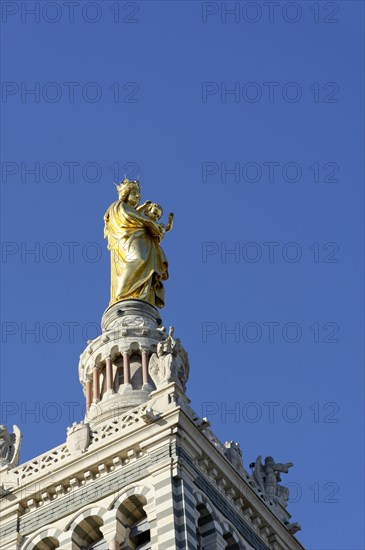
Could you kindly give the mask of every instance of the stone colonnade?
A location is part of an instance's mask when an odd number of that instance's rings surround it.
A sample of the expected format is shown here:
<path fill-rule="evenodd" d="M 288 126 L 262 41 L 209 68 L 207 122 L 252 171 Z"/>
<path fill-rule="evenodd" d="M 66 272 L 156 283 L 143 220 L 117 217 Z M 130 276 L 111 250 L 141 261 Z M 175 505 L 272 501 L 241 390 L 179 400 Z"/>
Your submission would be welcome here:
<path fill-rule="evenodd" d="M 109 355 L 104 362 L 97 365 L 95 364 L 91 370 L 91 375 L 87 376 L 85 384 L 86 410 L 88 411 L 93 403 L 97 405 L 104 396 L 110 396 L 117 392 L 119 388 L 119 373 L 122 368 L 123 378 L 122 386 L 129 386 L 132 390 L 131 379 L 131 372 L 130 359 L 131 355 L 137 355 L 135 350 L 123 351 L 115 360 Z M 149 358 L 151 353 L 143 349 L 139 351 L 141 361 L 142 389 L 152 389 L 148 371 Z M 115 365 L 115 361 L 122 357 L 122 367 Z M 105 377 L 105 384 L 101 383 L 101 377 Z"/>

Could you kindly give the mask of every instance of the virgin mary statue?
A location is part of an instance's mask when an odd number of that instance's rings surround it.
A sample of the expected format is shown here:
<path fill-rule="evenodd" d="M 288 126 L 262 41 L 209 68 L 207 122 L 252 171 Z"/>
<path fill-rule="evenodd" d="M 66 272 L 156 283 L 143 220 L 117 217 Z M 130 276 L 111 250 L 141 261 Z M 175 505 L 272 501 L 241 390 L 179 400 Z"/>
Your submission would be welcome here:
<path fill-rule="evenodd" d="M 111 254 L 111 296 L 110 305 L 125 299 L 140 299 L 160 308 L 164 307 L 164 287 L 163 283 L 168 277 L 168 263 L 160 244 L 164 232 L 163 225 L 143 214 L 143 207 L 138 207 L 141 196 L 140 182 L 126 179 L 117 187 L 119 198 L 108 209 L 104 217 L 105 224 L 104 237 L 108 239 L 108 248 Z"/>

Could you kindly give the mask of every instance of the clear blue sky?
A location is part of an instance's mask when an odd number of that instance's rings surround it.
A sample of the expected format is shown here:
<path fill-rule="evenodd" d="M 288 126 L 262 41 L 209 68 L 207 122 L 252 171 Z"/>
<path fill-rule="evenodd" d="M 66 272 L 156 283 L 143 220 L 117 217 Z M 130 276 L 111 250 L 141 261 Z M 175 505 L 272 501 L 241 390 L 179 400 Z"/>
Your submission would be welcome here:
<path fill-rule="evenodd" d="M 2 297 L 3 380 L 3 423 L 19 425 L 24 433 L 22 460 L 29 459 L 65 441 L 67 425 L 82 418 L 83 397 L 77 374 L 78 359 L 87 338 L 93 338 L 109 297 L 109 259 L 103 235 L 103 213 L 116 196 L 113 179 L 140 176 L 144 200 L 150 199 L 175 212 L 175 228 L 165 239 L 164 248 L 170 264 L 170 279 L 166 284 L 165 326 L 174 325 L 191 357 L 191 375 L 187 390 L 195 411 L 210 418 L 214 432 L 224 441 L 234 439 L 242 444 L 245 468 L 260 454 L 296 464 L 283 480 L 292 487 L 291 514 L 304 527 L 298 537 L 309 550 L 362 550 L 363 488 L 363 289 L 363 2 L 320 2 L 238 3 L 239 11 L 225 14 L 223 3 L 147 1 L 129 3 L 104 0 L 71 7 L 61 2 L 39 2 L 39 14 L 26 13 L 35 2 L 3 2 L 2 177 L 3 292 Z"/>

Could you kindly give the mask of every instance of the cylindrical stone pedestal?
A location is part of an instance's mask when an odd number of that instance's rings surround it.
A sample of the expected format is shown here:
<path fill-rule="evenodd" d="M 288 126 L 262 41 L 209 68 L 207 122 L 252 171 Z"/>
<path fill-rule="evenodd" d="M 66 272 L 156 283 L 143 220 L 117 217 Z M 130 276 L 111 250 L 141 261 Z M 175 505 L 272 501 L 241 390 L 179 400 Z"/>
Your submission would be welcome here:
<path fill-rule="evenodd" d="M 111 306 L 104 312 L 101 325 L 103 332 L 112 330 L 116 331 L 123 328 L 142 327 L 146 327 L 154 329 L 161 327 L 162 323 L 159 312 L 155 307 L 148 303 L 141 300 L 132 299 L 130 300 L 123 300 Z"/>

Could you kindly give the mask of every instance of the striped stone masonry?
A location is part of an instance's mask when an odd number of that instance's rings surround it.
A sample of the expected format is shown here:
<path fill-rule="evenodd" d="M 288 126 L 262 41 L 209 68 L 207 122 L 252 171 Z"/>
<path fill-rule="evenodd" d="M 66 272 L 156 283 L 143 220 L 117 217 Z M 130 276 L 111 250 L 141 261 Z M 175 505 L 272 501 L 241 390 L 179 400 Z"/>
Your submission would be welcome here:
<path fill-rule="evenodd" d="M 113 550 L 138 548 L 158 550 L 196 549 L 213 550 L 304 550 L 301 545 L 274 513 L 269 503 L 263 499 L 252 479 L 242 467 L 238 471 L 224 454 L 224 446 L 194 413 L 185 394 L 176 384 L 172 383 L 151 393 L 147 402 L 91 430 L 86 448 L 71 447 L 67 442 L 33 460 L 5 472 L 2 480 L 8 491 L 1 499 L 2 524 L 0 534 L 0 550 L 39 550 L 95 548 Z"/>

